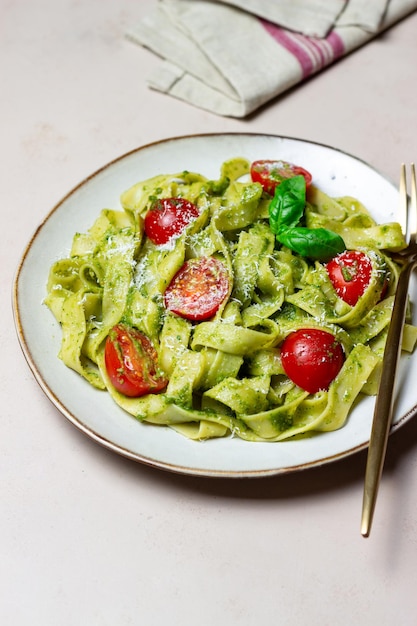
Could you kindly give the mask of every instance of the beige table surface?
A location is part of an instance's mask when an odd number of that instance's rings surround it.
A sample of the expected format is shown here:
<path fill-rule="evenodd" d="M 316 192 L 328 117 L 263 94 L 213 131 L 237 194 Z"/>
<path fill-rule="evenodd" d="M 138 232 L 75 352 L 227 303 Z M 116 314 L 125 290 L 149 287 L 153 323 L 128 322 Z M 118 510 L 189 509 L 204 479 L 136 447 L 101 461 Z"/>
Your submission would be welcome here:
<path fill-rule="evenodd" d="M 147 13 L 155 2 L 49 0 L 0 2 L 1 126 L 1 175 L 0 196 L 2 223 L 1 267 L 0 392 L 0 624 L 7 626 L 113 626 L 158 624 L 328 626 L 415 624 L 417 617 L 417 420 L 413 420 L 391 437 L 371 538 L 363 539 L 359 533 L 365 453 L 309 471 L 259 480 L 232 480 L 186 477 L 142 466 L 106 450 L 81 433 L 53 407 L 32 376 L 17 342 L 10 303 L 12 281 L 23 250 L 40 221 L 73 186 L 110 160 L 140 145 L 173 136 L 205 132 L 237 131 L 282 134 L 330 144 L 366 160 L 392 180 L 396 180 L 400 162 L 417 159 L 417 13 L 408 18 L 387 33 L 246 120 L 221 118 L 147 89 L 144 76 L 158 62 L 152 54 L 123 39 L 127 26 Z"/>

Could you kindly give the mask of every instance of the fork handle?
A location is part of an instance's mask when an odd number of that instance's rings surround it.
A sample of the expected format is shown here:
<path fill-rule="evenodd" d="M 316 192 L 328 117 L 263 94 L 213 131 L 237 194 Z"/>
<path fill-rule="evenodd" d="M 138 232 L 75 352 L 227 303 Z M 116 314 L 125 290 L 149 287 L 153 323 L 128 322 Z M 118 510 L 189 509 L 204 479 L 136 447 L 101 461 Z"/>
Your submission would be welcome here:
<path fill-rule="evenodd" d="M 397 368 L 400 356 L 405 318 L 410 277 L 416 261 L 415 260 L 404 266 L 400 274 L 396 291 L 390 324 L 388 332 L 383 360 L 380 384 L 375 406 L 366 467 L 363 500 L 361 528 L 361 533 L 364 537 L 368 537 L 370 532 L 380 480 L 386 452 L 388 437 L 391 425 L 394 401 L 394 390 Z"/>

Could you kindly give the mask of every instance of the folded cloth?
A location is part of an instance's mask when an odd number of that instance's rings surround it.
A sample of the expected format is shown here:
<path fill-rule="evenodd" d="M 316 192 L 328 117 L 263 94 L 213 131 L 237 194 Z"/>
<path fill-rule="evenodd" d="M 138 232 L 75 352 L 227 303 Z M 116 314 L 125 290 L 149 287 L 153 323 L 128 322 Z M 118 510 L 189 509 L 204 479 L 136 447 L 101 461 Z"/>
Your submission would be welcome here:
<path fill-rule="evenodd" d="M 338 27 L 345 26 L 357 26 L 372 33 L 378 33 L 390 0 L 372 0 L 371 2 L 362 0 L 349 0 L 345 5 L 344 9 L 338 17 L 335 23 Z"/>
<path fill-rule="evenodd" d="M 354 50 L 417 9 L 417 0 L 309 0 L 159 0 L 155 12 L 127 31 L 127 37 L 156 53 L 163 60 L 147 80 L 150 87 L 219 115 L 235 117 L 245 117 L 267 102 Z M 315 22 L 307 20 L 308 6 L 315 7 Z M 290 8 L 297 6 L 300 10 L 298 22 Z M 322 37 L 312 37 L 311 32 L 327 33 Z"/>
<path fill-rule="evenodd" d="M 284 28 L 298 32 L 311 37 L 325 37 L 335 25 L 355 25 L 371 32 L 377 32 L 387 7 L 389 0 L 370 0 L 372 2 L 361 0 L 280 0 L 243 0 L 217 0 L 217 1 L 232 5 L 265 19 Z"/>
<path fill-rule="evenodd" d="M 308 36 L 317 37 L 323 37 L 327 35 L 346 5 L 346 0 L 216 0 L 223 3 L 229 4 L 279 25 L 284 28 L 302 33 Z M 386 4 L 386 0 L 381 0 Z"/>

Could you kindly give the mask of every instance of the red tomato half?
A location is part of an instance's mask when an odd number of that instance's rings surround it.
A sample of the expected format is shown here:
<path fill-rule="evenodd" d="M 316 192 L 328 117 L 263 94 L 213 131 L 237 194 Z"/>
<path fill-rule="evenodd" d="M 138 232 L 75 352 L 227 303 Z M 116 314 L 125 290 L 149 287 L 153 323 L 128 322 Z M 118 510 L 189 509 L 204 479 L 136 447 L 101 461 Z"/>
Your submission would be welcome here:
<path fill-rule="evenodd" d="M 159 370 L 156 350 L 149 339 L 139 331 L 121 323 L 112 328 L 106 340 L 105 347 L 105 361 L 106 369 L 112 384 L 118 392 L 130 397 L 138 397 L 150 393 L 157 393 L 166 387 L 167 381 L 165 377 Z"/>
<path fill-rule="evenodd" d="M 370 282 L 372 270 L 372 264 L 369 258 L 365 253 L 358 251 L 344 251 L 326 264 L 326 269 L 330 279 L 339 297 L 352 306 L 355 306 L 361 296 L 362 296 Z"/>
<path fill-rule="evenodd" d="M 288 377 L 297 385 L 309 393 L 315 393 L 321 390 L 327 390 L 330 384 L 338 374 L 344 362 L 344 353 L 341 345 L 331 333 L 318 329 L 300 329 L 287 336 L 281 347 L 281 359 L 284 370 Z"/>
<path fill-rule="evenodd" d="M 276 186 L 280 184 L 284 180 L 299 175 L 304 176 L 307 188 L 312 182 L 312 175 L 306 170 L 301 167 L 292 164 L 285 161 L 277 160 L 259 160 L 251 163 L 251 177 L 253 182 L 259 182 L 262 186 L 264 191 L 273 196 L 274 195 Z"/>
<path fill-rule="evenodd" d="M 176 274 L 164 294 L 164 300 L 166 308 L 184 318 L 195 321 L 199 321 L 210 318 L 215 314 L 229 291 L 229 278 L 226 268 L 222 262 L 212 257 L 202 257 L 189 259 Z"/>
<path fill-rule="evenodd" d="M 172 237 L 180 235 L 189 223 L 199 215 L 199 211 L 196 205 L 183 198 L 177 197 L 170 198 L 158 199 L 145 216 L 144 225 L 145 232 L 147 236 L 154 244 L 159 245 L 167 243 Z"/>

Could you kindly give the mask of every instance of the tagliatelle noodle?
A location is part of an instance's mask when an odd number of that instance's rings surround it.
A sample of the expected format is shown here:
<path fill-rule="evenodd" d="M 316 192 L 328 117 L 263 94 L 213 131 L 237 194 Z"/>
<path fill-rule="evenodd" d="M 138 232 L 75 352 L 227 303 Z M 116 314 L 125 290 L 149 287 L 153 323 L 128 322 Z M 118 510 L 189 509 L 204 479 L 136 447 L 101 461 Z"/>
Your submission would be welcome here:
<path fill-rule="evenodd" d="M 48 281 L 46 303 L 62 327 L 61 360 L 99 390 L 107 390 L 118 405 L 140 421 L 169 426 L 193 440 L 234 435 L 249 441 L 280 441 L 310 432 L 328 431 L 342 427 L 359 395 L 376 393 L 381 360 L 400 268 L 388 254 L 405 246 L 398 223 L 378 225 L 357 198 L 331 198 L 312 185 L 309 191 L 305 217 L 308 228 L 324 227 L 342 236 L 348 248 L 364 250 L 373 263 L 370 283 L 354 308 L 338 297 L 321 262 L 312 262 L 276 244 L 268 222 L 268 198 L 259 184 L 246 179 L 251 164 L 245 159 L 237 158 L 223 163 L 219 180 L 214 181 L 192 171 L 158 176 L 136 184 L 121 195 L 121 210 L 104 209 L 88 232 L 75 234 L 70 256 L 53 264 Z M 104 342 L 111 328 L 122 321 L 147 335 L 157 350 L 160 366 L 170 380 L 165 391 L 136 398 L 125 397 L 112 387 L 104 364 Z M 230 280 L 230 290 L 213 319 L 192 323 L 164 309 L 163 293 L 187 258 L 213 256 L 225 264 Z M 346 356 L 342 369 L 326 391 L 309 394 L 293 384 L 285 374 L 280 361 L 280 344 L 291 332 L 301 328 L 319 328 L 331 332 L 342 345 Z M 144 235 L 143 218 L 155 198 L 182 197 L 199 206 L 199 216 L 176 238 L 164 246 L 156 246 Z M 417 340 L 417 327 L 406 323 L 403 348 L 412 352 Z M 385 276 L 389 276 L 389 294 L 380 300 Z"/>

